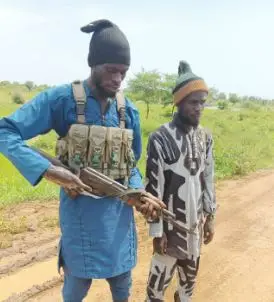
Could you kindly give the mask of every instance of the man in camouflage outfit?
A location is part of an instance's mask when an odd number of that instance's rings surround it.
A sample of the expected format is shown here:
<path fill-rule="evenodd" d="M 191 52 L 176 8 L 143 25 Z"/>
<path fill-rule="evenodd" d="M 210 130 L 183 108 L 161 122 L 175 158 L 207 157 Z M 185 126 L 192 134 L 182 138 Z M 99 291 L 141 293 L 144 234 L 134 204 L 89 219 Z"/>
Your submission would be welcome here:
<path fill-rule="evenodd" d="M 178 109 L 171 122 L 165 124 L 150 135 L 148 146 L 146 175 L 147 179 L 146 190 L 164 201 L 168 210 L 176 214 L 177 219 L 188 229 L 196 229 L 195 234 L 179 231 L 161 219 L 157 222 L 150 223 L 150 235 L 153 239 L 153 246 L 154 252 L 152 258 L 147 287 L 147 295 L 146 302 L 157 302 L 164 301 L 164 294 L 176 270 L 178 274 L 178 288 L 174 296 L 175 301 L 187 302 L 191 299 L 198 271 L 202 240 L 207 244 L 213 239 L 214 231 L 214 220 L 216 208 L 214 185 L 213 139 L 211 134 L 199 125 L 200 118 L 208 93 L 208 89 L 203 79 L 193 74 L 188 63 L 181 60 L 179 67 L 179 73 L 173 93 L 174 103 Z"/>

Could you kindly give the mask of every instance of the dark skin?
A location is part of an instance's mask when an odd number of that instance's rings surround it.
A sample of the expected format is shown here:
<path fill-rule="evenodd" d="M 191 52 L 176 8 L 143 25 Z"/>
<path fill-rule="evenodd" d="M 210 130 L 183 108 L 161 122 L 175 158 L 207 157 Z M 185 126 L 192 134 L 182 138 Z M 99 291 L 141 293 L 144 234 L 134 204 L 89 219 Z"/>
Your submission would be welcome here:
<path fill-rule="evenodd" d="M 99 65 L 91 69 L 91 73 L 88 79 L 88 84 L 97 99 L 100 100 L 102 112 L 105 112 L 108 98 L 114 98 L 120 87 L 125 77 L 129 66 L 121 64 L 102 64 L 104 65 Z M 47 179 L 63 187 L 70 196 L 71 198 L 75 198 L 84 191 L 96 194 L 91 188 L 82 183 L 78 176 L 67 170 L 60 167 L 56 167 L 52 165 L 46 172 L 44 176 Z M 141 201 L 144 202 L 139 206 L 135 208 L 142 213 L 145 218 L 150 218 L 154 219 L 158 217 L 158 211 L 165 206 L 161 201 L 157 201 L 148 195 L 147 197 L 142 197 Z"/>
<path fill-rule="evenodd" d="M 107 97 L 113 98 L 116 94 L 120 87 L 125 77 L 128 70 L 128 66 L 123 64 L 102 64 L 104 65 L 99 65 L 91 69 L 91 74 L 88 81 L 88 84 L 95 94 L 97 98 L 101 101 L 106 101 Z"/>
<path fill-rule="evenodd" d="M 202 114 L 207 97 L 207 93 L 202 91 L 198 91 L 192 93 L 186 97 L 180 103 L 177 108 L 178 113 L 186 127 L 187 128 L 196 127 L 199 125 Z M 214 219 L 209 214 L 206 218 L 204 225 L 204 244 L 209 244 L 213 240 L 214 234 Z M 162 237 L 156 238 L 153 239 L 153 248 L 155 252 L 162 255 L 166 253 L 167 245 L 167 238 L 165 232 Z"/>
<path fill-rule="evenodd" d="M 206 218 L 206 220 L 204 226 L 204 244 L 208 244 L 213 240 L 215 231 L 214 228 L 214 217 L 210 215 L 209 214 Z"/>
<path fill-rule="evenodd" d="M 199 125 L 202 114 L 206 100 L 207 96 L 207 93 L 202 91 L 198 91 L 192 93 L 186 97 L 183 101 L 181 101 L 178 107 L 178 111 L 179 115 L 183 118 L 185 123 L 186 123 L 190 126 L 196 127 Z"/>
<path fill-rule="evenodd" d="M 74 192 L 73 193 L 75 197 L 76 196 L 81 193 L 85 191 L 92 193 L 92 189 L 84 184 L 77 175 L 74 174 L 68 170 L 64 168 L 51 165 L 45 173 L 44 178 L 64 188 L 65 190 Z"/>

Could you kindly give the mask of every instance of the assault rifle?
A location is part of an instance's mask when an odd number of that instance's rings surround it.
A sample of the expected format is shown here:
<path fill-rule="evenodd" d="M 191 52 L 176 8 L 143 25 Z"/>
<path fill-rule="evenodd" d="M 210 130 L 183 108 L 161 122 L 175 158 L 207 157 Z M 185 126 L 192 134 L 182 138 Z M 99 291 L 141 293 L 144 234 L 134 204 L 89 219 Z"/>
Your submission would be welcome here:
<path fill-rule="evenodd" d="M 127 187 L 90 167 L 86 167 L 79 171 L 79 177 L 84 184 L 92 188 L 96 192 L 100 192 L 99 196 L 104 196 L 118 198 L 126 202 L 133 199 L 136 200 L 140 200 L 140 197 L 146 195 L 146 191 L 139 189 L 128 189 Z M 176 215 L 173 213 L 165 209 L 161 209 L 161 213 L 160 214 L 163 218 L 163 220 L 173 225 L 173 227 L 181 231 L 186 232 L 192 234 L 197 234 L 197 228 L 196 224 L 193 228 L 189 229 L 183 226 L 181 222 L 176 220 Z M 62 163 L 60 160 L 51 156 L 45 152 L 39 149 L 34 147 L 29 147 L 51 162 L 55 166 L 61 167 L 75 173 L 75 171 Z M 86 196 L 87 195 L 93 196 L 89 193 L 84 192 Z M 157 203 L 157 199 L 155 196 L 155 200 Z"/>

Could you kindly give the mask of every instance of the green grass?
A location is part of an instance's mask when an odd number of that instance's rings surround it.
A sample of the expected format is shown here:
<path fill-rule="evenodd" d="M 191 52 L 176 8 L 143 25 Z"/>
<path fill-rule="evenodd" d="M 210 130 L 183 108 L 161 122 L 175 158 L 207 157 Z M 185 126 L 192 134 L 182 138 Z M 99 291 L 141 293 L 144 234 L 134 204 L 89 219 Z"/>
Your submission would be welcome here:
<path fill-rule="evenodd" d="M 239 112 L 227 111 L 218 111 L 212 112 L 206 111 L 203 120 L 203 124 L 211 129 L 215 140 L 215 148 L 214 148 L 216 164 L 216 173 L 217 179 L 229 178 L 235 176 L 240 176 L 259 169 L 268 168 L 273 168 L 274 156 L 274 128 L 273 111 L 268 111 L 263 108 L 255 110 L 243 110 Z"/>
<path fill-rule="evenodd" d="M 1 194 L 0 201 L 0 207 L 20 202 L 37 200 L 41 201 L 50 200 L 58 197 L 59 192 L 59 188 L 55 185 L 45 181 L 42 181 L 37 187 L 32 187 L 11 163 L 0 153 L 0 190 Z M 0 118 L 9 114 L 21 106 L 13 104 L 11 100 L 11 95 L 8 89 L 0 88 L 0 103 L 1 107 L 0 112 Z M 48 134 L 29 141 L 28 144 L 38 147 L 53 154 L 54 142 L 56 136 L 53 131 Z M 35 91 L 31 92 L 24 91 L 24 98 L 31 97 L 37 93 Z"/>
<path fill-rule="evenodd" d="M 215 139 L 215 144 L 214 148 L 216 165 L 216 178 L 219 180 L 236 176 L 241 176 L 253 171 L 264 168 L 272 168 L 274 161 L 274 126 L 273 111 L 269 108 L 257 107 L 255 108 L 247 108 L 236 111 L 230 109 L 224 110 L 214 110 L 206 109 L 203 116 L 202 124 L 211 130 Z M 37 200 L 44 201 L 58 197 L 59 191 L 56 185 L 43 181 L 37 186 L 33 188 L 4 157 L 0 154 L 0 189 L 1 193 L 0 202 L 0 206 L 18 202 Z M 136 104 L 140 111 L 142 128 L 143 154 L 138 166 L 143 174 L 144 173 L 145 165 L 146 148 L 148 135 L 162 124 L 170 120 L 171 107 L 164 108 L 159 105 L 152 105 L 150 111 L 150 115 L 148 119 L 145 118 L 146 108 L 144 103 Z M 52 132 L 27 143 L 33 144 L 40 148 L 53 154 L 56 135 Z M 3 104 L 0 110 L 0 117 L 9 114 L 19 106 L 11 104 L 11 100 L 8 96 L 3 101 L 3 93 L 0 92 L 0 104 Z"/>

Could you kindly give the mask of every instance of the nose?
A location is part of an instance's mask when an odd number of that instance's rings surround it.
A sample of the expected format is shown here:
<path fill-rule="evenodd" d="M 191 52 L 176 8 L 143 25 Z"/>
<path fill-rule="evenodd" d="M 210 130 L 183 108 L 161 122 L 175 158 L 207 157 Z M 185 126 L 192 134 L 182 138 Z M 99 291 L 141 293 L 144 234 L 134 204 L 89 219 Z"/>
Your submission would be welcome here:
<path fill-rule="evenodd" d="M 117 72 L 118 73 L 114 73 L 112 79 L 112 80 L 115 84 L 116 85 L 120 85 L 122 81 L 122 77 L 121 73 Z"/>
<path fill-rule="evenodd" d="M 202 108 L 201 104 L 197 104 L 194 108 L 194 109 L 196 113 L 200 113 L 202 109 Z"/>
<path fill-rule="evenodd" d="M 195 107 L 195 111 L 198 112 L 202 111 L 204 108 L 204 103 L 200 102 L 198 102 Z"/>

